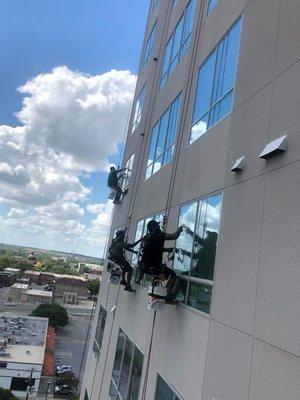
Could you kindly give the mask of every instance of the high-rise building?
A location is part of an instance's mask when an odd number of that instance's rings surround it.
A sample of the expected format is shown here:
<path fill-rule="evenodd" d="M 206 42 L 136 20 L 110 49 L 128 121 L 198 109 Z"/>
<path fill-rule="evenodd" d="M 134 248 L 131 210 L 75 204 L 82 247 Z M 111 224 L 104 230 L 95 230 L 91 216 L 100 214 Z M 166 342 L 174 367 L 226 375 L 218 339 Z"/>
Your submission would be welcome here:
<path fill-rule="evenodd" d="M 296 400 L 299 395 L 300 320 L 299 315 L 300 205 L 300 2 L 295 0 L 151 0 L 135 96 L 122 166 L 130 166 L 131 172 L 124 184 L 130 190 L 122 203 L 115 207 L 111 231 L 126 227 L 130 243 L 145 233 L 147 219 L 152 218 L 161 219 L 167 232 L 174 232 L 182 222 L 187 227 L 175 244 L 179 249 L 172 266 L 178 274 L 177 292 L 178 306 L 166 305 L 163 311 L 147 310 L 147 282 L 136 286 L 136 294 L 125 292 L 122 286 L 110 284 L 109 274 L 104 272 L 82 387 L 81 400 Z"/>

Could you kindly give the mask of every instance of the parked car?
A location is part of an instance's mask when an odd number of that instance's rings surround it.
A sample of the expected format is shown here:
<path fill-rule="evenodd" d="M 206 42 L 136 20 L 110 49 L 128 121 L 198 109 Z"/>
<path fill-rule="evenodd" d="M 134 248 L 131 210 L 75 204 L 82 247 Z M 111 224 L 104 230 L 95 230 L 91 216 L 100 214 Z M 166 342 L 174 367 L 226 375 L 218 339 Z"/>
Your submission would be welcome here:
<path fill-rule="evenodd" d="M 6 302 L 5 305 L 8 306 L 15 306 L 15 303 L 11 302 Z"/>
<path fill-rule="evenodd" d="M 61 374 L 61 373 L 68 372 L 72 372 L 73 370 L 72 371 L 72 366 L 68 365 L 63 365 L 61 366 L 57 366 L 56 370 L 56 374 L 57 376 Z"/>
<path fill-rule="evenodd" d="M 65 395 L 73 395 L 75 392 L 74 388 L 72 386 L 68 385 L 62 385 L 58 386 L 55 386 L 54 389 L 54 394 Z"/>

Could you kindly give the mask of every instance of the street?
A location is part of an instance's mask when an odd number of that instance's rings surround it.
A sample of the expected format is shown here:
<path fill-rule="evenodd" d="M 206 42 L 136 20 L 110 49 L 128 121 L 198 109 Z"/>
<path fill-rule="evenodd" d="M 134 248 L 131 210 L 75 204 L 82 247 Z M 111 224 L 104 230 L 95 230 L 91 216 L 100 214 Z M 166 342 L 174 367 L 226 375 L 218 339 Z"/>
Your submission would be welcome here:
<path fill-rule="evenodd" d="M 74 373 L 78 378 L 83 362 L 84 353 L 86 349 L 89 338 L 90 314 L 83 315 L 85 314 L 83 313 L 79 315 L 71 314 L 72 310 L 68 310 L 70 321 L 66 327 L 58 329 L 56 340 L 55 361 L 56 365 L 72 365 Z"/>

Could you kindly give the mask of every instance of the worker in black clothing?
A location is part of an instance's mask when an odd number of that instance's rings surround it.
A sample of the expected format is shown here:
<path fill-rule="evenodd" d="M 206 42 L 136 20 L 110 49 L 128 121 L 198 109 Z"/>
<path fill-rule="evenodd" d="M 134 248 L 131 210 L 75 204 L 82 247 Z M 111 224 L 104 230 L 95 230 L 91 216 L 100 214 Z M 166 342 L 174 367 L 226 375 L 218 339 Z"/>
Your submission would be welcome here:
<path fill-rule="evenodd" d="M 174 270 L 163 264 L 163 252 L 169 249 L 164 249 L 164 242 L 167 240 L 174 240 L 178 239 L 184 227 L 180 226 L 174 234 L 166 233 L 161 231 L 159 223 L 154 220 L 150 220 L 147 225 L 148 234 L 142 239 L 142 248 L 141 267 L 144 273 L 152 275 L 159 275 L 163 274 L 168 281 L 167 286 L 166 304 L 176 304 L 176 302 L 172 299 L 174 287 L 176 282 L 177 276 Z"/>
<path fill-rule="evenodd" d="M 119 230 L 116 233 L 116 235 L 109 249 L 109 259 L 119 265 L 122 271 L 122 278 L 120 284 L 125 286 L 124 291 L 135 292 L 131 286 L 131 281 L 133 269 L 130 264 L 124 256 L 125 250 L 136 253 L 133 249 L 140 241 L 141 239 L 134 243 L 130 244 L 125 241 L 125 230 Z"/>
<path fill-rule="evenodd" d="M 118 176 L 119 173 L 124 171 L 127 169 L 125 168 L 121 169 L 117 169 L 114 167 L 110 167 L 110 172 L 108 176 L 107 185 L 110 188 L 116 191 L 116 194 L 113 202 L 114 204 L 118 204 L 120 200 L 120 198 L 123 193 L 124 197 L 127 193 L 127 191 L 122 191 L 118 181 L 124 175 L 120 175 Z"/>

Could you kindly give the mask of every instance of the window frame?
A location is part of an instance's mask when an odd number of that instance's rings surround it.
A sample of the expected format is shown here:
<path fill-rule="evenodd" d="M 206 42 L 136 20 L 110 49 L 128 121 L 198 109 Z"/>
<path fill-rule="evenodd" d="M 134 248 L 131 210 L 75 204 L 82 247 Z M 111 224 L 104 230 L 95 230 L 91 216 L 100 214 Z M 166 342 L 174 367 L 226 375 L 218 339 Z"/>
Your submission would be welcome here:
<path fill-rule="evenodd" d="M 180 92 L 174 99 L 169 106 L 154 125 L 151 131 L 150 141 L 148 151 L 148 155 L 145 172 L 145 176 L 144 180 L 146 181 L 157 172 L 166 165 L 172 162 L 175 150 L 175 146 L 177 134 L 180 124 L 181 118 L 182 92 Z M 167 145 L 167 141 L 170 134 L 170 127 L 173 121 L 172 120 L 173 113 L 175 108 L 177 108 L 176 119 L 176 127 L 173 133 L 173 141 Z M 158 127 L 157 135 L 155 143 L 153 160 L 149 163 L 149 158 L 152 145 L 152 140 L 154 136 L 155 130 Z M 168 119 L 166 128 L 165 132 L 161 131 L 162 122 L 164 118 L 168 113 Z M 156 156 L 160 137 L 164 138 L 163 139 L 163 150 Z M 164 158 L 168 151 L 173 148 L 172 157 L 164 163 Z M 161 158 L 162 162 L 160 167 L 155 170 L 155 163 Z M 149 176 L 148 174 L 148 170 L 151 169 Z M 163 137 L 159 135 L 166 135 Z M 175 103 L 178 102 L 178 104 Z"/>
<path fill-rule="evenodd" d="M 184 280 L 187 284 L 184 302 L 180 302 L 179 304 L 184 307 L 187 307 L 200 313 L 206 316 L 210 316 L 210 310 L 207 312 L 198 308 L 192 306 L 188 304 L 191 283 L 194 283 L 200 285 L 210 286 L 212 292 L 211 297 L 213 293 L 214 281 L 214 276 L 212 280 L 210 280 L 191 276 L 191 270 L 192 258 L 194 253 L 195 235 L 198 227 L 197 223 L 199 215 L 200 202 L 217 196 L 221 195 L 221 205 L 219 227 L 219 233 L 220 231 L 222 213 L 223 191 L 219 189 L 219 191 L 206 195 L 186 203 L 182 203 L 179 207 L 178 221 L 177 224 L 179 227 L 180 219 L 180 211 L 181 207 L 185 206 L 190 204 L 197 203 L 196 215 L 195 216 L 195 228 L 193 233 L 192 244 L 191 259 L 190 266 L 188 271 L 188 275 L 181 274 L 178 270 L 174 268 L 174 261 L 173 264 L 173 268 L 176 273 L 178 278 Z M 214 266 L 214 270 L 215 270 L 217 255 L 218 244 L 219 236 L 218 237 L 216 247 L 215 259 Z M 177 247 L 177 240 L 174 246 Z M 210 308 L 211 306 L 211 300 L 210 302 Z"/>
<path fill-rule="evenodd" d="M 173 73 L 180 61 L 182 59 L 190 45 L 189 41 L 192 35 L 195 19 L 195 13 L 197 4 L 196 0 L 190 0 L 186 6 L 177 23 L 171 34 L 166 42 L 164 50 L 164 55 L 161 70 L 160 79 L 159 83 L 160 89 L 165 85 L 170 75 Z M 175 56 L 173 53 L 174 48 L 175 36 L 177 29 L 182 22 L 182 31 L 180 37 L 180 42 L 179 46 L 178 51 Z M 188 19 L 187 19 L 189 8 L 191 6 L 192 18 L 190 29 L 188 35 L 185 37 Z M 171 48 L 170 53 L 168 56 L 168 60 L 166 69 L 164 72 L 164 67 L 166 63 L 167 46 L 171 43 Z M 175 3 L 171 6 L 174 7 Z"/>
<path fill-rule="evenodd" d="M 188 142 L 188 146 L 196 141 L 208 132 L 230 114 L 232 113 L 233 107 L 234 96 L 235 94 L 236 80 L 238 69 L 239 58 L 241 46 L 241 41 L 243 26 L 243 14 L 241 14 L 232 24 L 212 50 L 197 69 L 196 81 L 196 87 L 194 95 L 194 101 L 192 117 Z M 216 101 L 212 103 L 214 95 L 213 94 L 216 83 L 219 81 L 221 75 L 217 76 L 216 75 L 218 60 L 218 51 L 226 39 L 228 40 L 230 34 L 232 30 L 239 22 L 241 25 L 239 35 L 239 43 L 238 52 L 236 60 L 236 68 L 234 82 L 233 87 L 229 89 Z M 208 108 L 203 115 L 194 120 L 197 97 L 199 90 L 199 83 L 200 73 L 202 69 L 214 54 L 216 52 L 216 59 L 213 68 L 213 73 L 212 86 L 210 98 L 209 103 L 210 104 Z M 211 113 L 215 111 L 216 106 L 222 102 L 232 91 L 232 103 L 231 110 L 216 121 L 210 124 L 211 117 Z M 207 128 L 201 135 L 196 138 L 192 140 L 192 131 L 193 127 L 199 123 L 207 114 L 208 118 Z M 225 50 L 227 55 L 228 45 Z"/>
<path fill-rule="evenodd" d="M 101 352 L 102 345 L 105 329 L 107 317 L 107 311 L 101 304 L 100 306 L 98 316 L 95 333 L 94 338 L 93 345 L 92 349 L 97 358 Z M 104 326 L 102 330 L 102 322 L 104 319 Z M 98 333 L 98 337 L 96 337 L 97 335 Z"/>
<path fill-rule="evenodd" d="M 207 10 L 206 15 L 207 17 L 213 12 L 216 7 L 218 3 L 218 0 L 208 0 L 207 5 Z M 211 5 L 213 1 L 217 1 L 215 3 L 211 8 Z"/>
<path fill-rule="evenodd" d="M 150 7 L 150 16 L 152 16 L 158 5 L 158 0 L 151 0 Z"/>
<path fill-rule="evenodd" d="M 141 67 L 142 70 L 146 68 L 153 52 L 156 36 L 157 24 L 157 20 L 156 20 L 149 34 L 145 43 Z M 151 47 L 149 51 L 147 51 L 148 49 L 148 44 L 151 40 Z"/>
<path fill-rule="evenodd" d="M 136 98 L 134 105 L 134 109 L 133 118 L 131 126 L 131 134 L 134 132 L 140 123 L 141 122 L 144 105 L 145 98 L 146 92 L 146 82 L 140 91 L 139 94 Z M 139 112 L 137 111 L 138 101 L 141 100 L 141 108 Z"/>
<path fill-rule="evenodd" d="M 167 380 L 158 370 L 156 381 L 156 385 L 155 390 L 154 400 L 160 400 L 156 398 L 158 389 L 158 379 L 160 378 L 168 387 L 172 392 L 173 396 L 173 399 L 171 400 L 183 400 L 182 396 L 178 394 L 178 393 L 175 389 Z"/>
<path fill-rule="evenodd" d="M 114 363 L 111 375 L 109 390 L 109 399 L 112 399 L 110 392 L 112 384 L 116 393 L 116 399 L 124 400 L 128 400 L 128 397 L 130 393 L 132 378 L 133 361 L 134 359 L 136 350 L 140 352 L 143 357 L 143 361 L 140 379 L 139 386 L 139 393 L 141 389 L 142 376 L 144 364 L 144 360 L 145 354 L 141 349 L 126 332 L 126 331 L 121 328 L 119 328 L 118 336 L 116 344 L 115 353 L 116 357 L 117 344 L 121 333 L 125 334 L 125 340 L 123 345 L 122 354 L 120 362 L 120 375 L 118 384 L 115 383 L 113 375 Z M 130 363 L 129 373 L 128 375 L 129 379 L 128 380 L 126 392 L 126 396 L 123 398 L 119 392 L 121 376 L 121 371 L 122 371 L 125 352 L 126 345 L 128 340 L 132 343 L 133 347 Z M 115 364 L 115 357 L 114 362 Z"/>
<path fill-rule="evenodd" d="M 129 188 L 129 186 L 131 179 L 133 168 L 135 156 L 135 152 L 133 152 L 127 160 L 124 167 L 129 169 L 126 171 L 124 176 L 122 180 L 122 184 L 121 187 L 123 191 Z M 128 171 L 131 171 L 130 172 L 130 175 L 128 176 Z"/>

